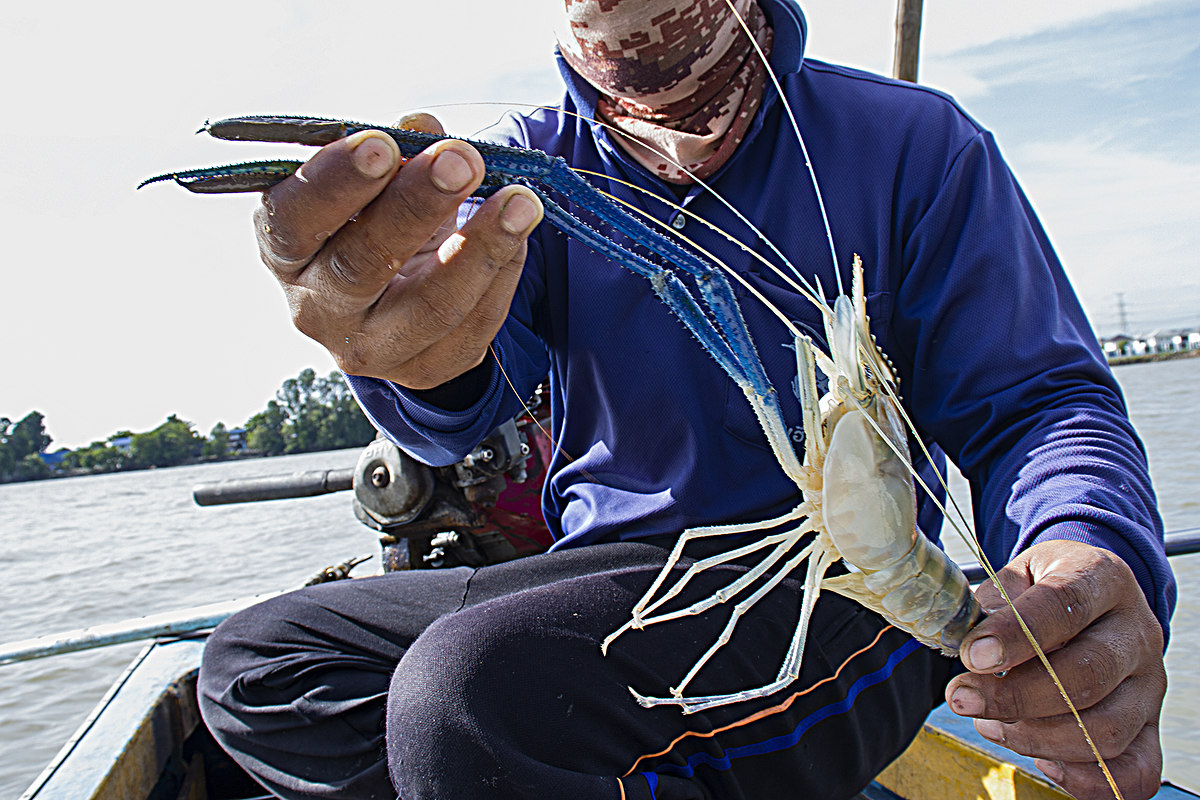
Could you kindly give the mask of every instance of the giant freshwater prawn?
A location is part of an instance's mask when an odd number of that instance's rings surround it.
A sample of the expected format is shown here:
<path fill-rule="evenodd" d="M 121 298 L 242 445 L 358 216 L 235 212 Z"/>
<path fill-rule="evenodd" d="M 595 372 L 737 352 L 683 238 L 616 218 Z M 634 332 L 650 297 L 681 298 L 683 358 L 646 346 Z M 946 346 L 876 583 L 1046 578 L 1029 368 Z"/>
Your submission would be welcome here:
<path fill-rule="evenodd" d="M 828 351 L 821 350 L 787 315 L 733 269 L 649 215 L 593 187 L 562 161 L 537 152 L 475 142 L 489 168 L 480 197 L 514 180 L 530 185 L 544 202 L 547 222 L 649 280 L 654 290 L 744 394 L 779 465 L 796 488 L 799 501 L 792 510 L 775 518 L 684 529 L 658 577 L 631 610 L 630 619 L 603 642 L 605 652 L 624 635 L 735 603 L 723 631 L 675 686 L 659 697 L 630 689 L 643 706 L 678 706 L 685 714 L 771 695 L 798 679 L 811 613 L 821 591 L 834 591 L 862 603 L 927 645 L 953 656 L 980 613 L 962 571 L 917 528 L 915 484 L 933 500 L 991 577 L 1079 725 L 1115 797 L 1122 797 L 1070 697 L 980 550 L 960 508 L 950 513 L 912 467 L 907 441 L 924 442 L 901 405 L 894 369 L 869 332 L 861 263 L 855 256 L 847 295 L 820 187 L 799 126 L 775 73 L 731 1 L 728 8 L 751 41 L 781 99 L 808 172 L 808 184 L 820 210 L 838 286 L 833 303 L 827 302 L 820 284 L 809 281 L 751 221 L 695 175 L 693 179 L 744 223 L 752 239 L 764 242 L 773 259 L 737 242 L 821 314 Z M 765 596 L 804 565 L 804 599 L 788 651 L 773 683 L 720 695 L 688 696 L 687 686 L 718 650 L 729 642 L 740 620 Z M 760 363 L 729 278 L 778 318 L 793 338 L 804 445 L 801 454 L 794 450 L 776 391 Z M 206 125 L 205 130 L 220 138 L 324 144 L 362 129 L 385 130 L 409 158 L 443 136 L 325 119 L 290 117 L 239 117 Z M 146 183 L 170 178 L 197 192 L 262 191 L 297 170 L 300 162 L 275 160 L 177 172 L 151 178 Z M 699 574 L 721 564 L 758 558 L 758 562 L 730 584 L 683 607 L 671 607 Z M 725 537 L 738 542 L 761 530 L 760 538 L 694 562 L 672 581 L 689 542 Z M 550 191 L 567 197 L 576 208 L 573 214 L 551 199 Z M 847 573 L 827 578 L 829 568 L 840 561 L 848 565 Z M 818 390 L 818 372 L 828 381 L 824 393 Z M 675 210 L 708 225 L 681 206 Z"/>

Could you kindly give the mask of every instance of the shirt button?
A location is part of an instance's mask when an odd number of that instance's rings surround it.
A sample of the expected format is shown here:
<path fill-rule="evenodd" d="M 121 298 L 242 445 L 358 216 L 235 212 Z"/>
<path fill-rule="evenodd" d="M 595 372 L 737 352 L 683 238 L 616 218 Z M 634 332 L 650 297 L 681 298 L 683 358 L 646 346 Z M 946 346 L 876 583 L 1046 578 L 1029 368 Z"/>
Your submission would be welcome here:
<path fill-rule="evenodd" d="M 686 224 L 686 216 L 682 213 L 677 213 L 675 217 L 671 221 L 671 225 L 675 230 L 679 231 L 683 230 Z"/>

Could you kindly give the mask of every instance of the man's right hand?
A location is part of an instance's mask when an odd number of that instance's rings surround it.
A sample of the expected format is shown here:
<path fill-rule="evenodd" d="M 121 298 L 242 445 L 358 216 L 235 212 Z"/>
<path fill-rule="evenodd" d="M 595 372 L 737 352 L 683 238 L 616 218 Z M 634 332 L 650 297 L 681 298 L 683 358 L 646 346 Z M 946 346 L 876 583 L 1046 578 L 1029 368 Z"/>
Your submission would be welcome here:
<path fill-rule="evenodd" d="M 458 205 L 479 185 L 485 172 L 482 157 L 468 143 L 447 138 L 402 165 L 398 146 L 386 134 L 367 130 L 325 146 L 295 174 L 265 192 L 254 217 L 261 258 L 283 285 L 296 328 L 325 346 L 346 373 L 389 380 L 417 391 L 437 386 L 479 365 L 506 316 L 525 258 L 527 237 L 542 217 L 542 204 L 529 188 L 509 185 L 486 200 L 461 230 L 455 228 Z M 430 115 L 415 115 L 399 123 L 403 127 L 441 133 L 441 125 Z"/>

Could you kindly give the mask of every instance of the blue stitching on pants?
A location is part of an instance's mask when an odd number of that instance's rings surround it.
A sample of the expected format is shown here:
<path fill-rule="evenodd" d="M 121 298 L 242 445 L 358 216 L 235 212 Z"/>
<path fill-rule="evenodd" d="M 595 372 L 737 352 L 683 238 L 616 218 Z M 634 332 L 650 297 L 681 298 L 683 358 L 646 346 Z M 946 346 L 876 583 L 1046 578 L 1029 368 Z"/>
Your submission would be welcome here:
<path fill-rule="evenodd" d="M 656 772 L 692 778 L 696 766 L 701 764 L 720 770 L 726 770 L 732 768 L 732 759 L 763 754 L 785 749 L 796 744 L 811 727 L 830 717 L 850 710 L 857 696 L 864 690 L 887 679 L 903 659 L 923 646 L 915 640 L 911 639 L 893 652 L 882 667 L 875 671 L 862 676 L 851 685 L 844 699 L 831 703 L 813 712 L 798 723 L 797 727 L 789 734 L 760 742 L 729 749 L 723 757 L 717 758 L 703 752 L 696 753 L 688 757 L 686 765 L 664 764 L 657 766 L 654 772 L 638 773 L 648 777 Z"/>

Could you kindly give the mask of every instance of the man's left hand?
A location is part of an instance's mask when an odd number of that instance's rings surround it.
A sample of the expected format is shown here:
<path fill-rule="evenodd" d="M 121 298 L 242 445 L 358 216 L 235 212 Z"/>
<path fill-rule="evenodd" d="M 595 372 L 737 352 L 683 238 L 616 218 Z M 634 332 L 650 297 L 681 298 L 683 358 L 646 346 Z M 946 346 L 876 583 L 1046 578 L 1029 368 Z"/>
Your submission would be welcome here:
<path fill-rule="evenodd" d="M 1163 633 L 1129 567 L 1112 553 L 1077 541 L 1047 541 L 1029 548 L 998 573 L 1003 586 L 1053 666 L 1126 800 L 1146 800 L 1159 791 L 1162 761 L 1158 722 L 1167 682 L 1163 658 Z M 975 727 L 986 738 L 1031 758 L 1047 776 L 1078 798 L 1113 798 L 1113 794 L 1075 720 L 1001 594 L 989 580 L 975 594 L 989 616 L 966 637 L 960 656 L 970 672 L 956 677 L 946 689 L 946 701 L 955 713 L 977 719 Z"/>

